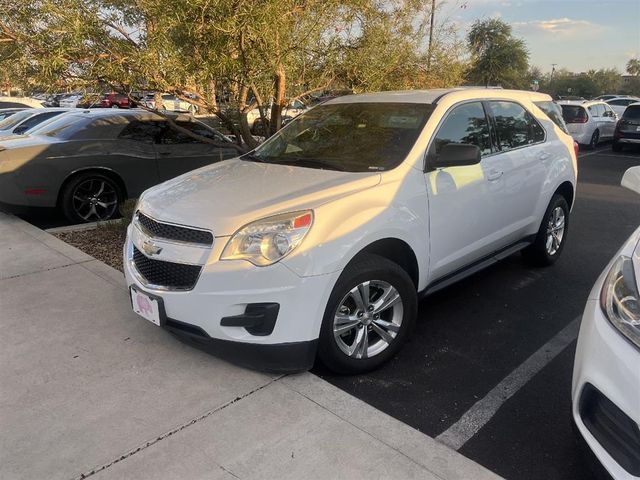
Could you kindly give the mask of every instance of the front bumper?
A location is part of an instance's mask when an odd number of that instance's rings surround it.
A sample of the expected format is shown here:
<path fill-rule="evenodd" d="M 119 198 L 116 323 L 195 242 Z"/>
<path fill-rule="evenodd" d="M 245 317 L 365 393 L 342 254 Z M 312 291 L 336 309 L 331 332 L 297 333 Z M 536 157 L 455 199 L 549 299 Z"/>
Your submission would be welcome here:
<path fill-rule="evenodd" d="M 597 298 L 591 298 L 588 302 L 584 313 L 577 346 L 574 369 L 572 393 L 572 410 L 573 420 L 579 433 L 606 470 L 616 479 L 632 480 L 640 478 L 638 459 L 640 452 L 633 453 L 635 443 L 639 441 L 640 399 L 640 351 L 622 336 L 603 315 Z"/>
<path fill-rule="evenodd" d="M 300 277 L 281 262 L 267 267 L 257 267 L 245 261 L 218 261 L 228 238 L 217 238 L 210 249 L 194 249 L 154 239 L 154 243 L 166 249 L 156 259 L 162 259 L 162 255 L 169 255 L 168 260 L 176 261 L 176 256 L 203 265 L 199 278 L 192 290 L 180 291 L 159 289 L 144 282 L 131 259 L 134 244 L 140 251 L 145 240 L 144 233 L 130 225 L 124 251 L 124 270 L 127 284 L 162 299 L 166 320 L 164 327 L 192 344 L 242 365 L 262 370 L 279 371 L 300 371 L 312 367 L 321 324 L 328 298 L 341 272 L 307 277 Z M 270 333 L 241 326 L 230 326 L 231 322 L 222 320 L 246 315 L 248 306 L 256 304 L 278 304 L 277 318 Z"/>

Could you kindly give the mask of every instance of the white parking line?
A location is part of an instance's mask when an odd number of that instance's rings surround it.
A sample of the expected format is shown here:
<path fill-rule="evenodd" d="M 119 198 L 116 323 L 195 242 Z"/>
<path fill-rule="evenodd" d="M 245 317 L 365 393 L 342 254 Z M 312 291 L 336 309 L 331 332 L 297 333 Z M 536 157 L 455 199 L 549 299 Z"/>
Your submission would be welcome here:
<path fill-rule="evenodd" d="M 524 362 L 507 376 L 484 397 L 477 402 L 454 424 L 435 439 L 454 449 L 458 450 L 480 430 L 484 425 L 488 423 L 502 405 L 530 380 L 533 376 L 541 370 L 573 341 L 577 338 L 581 317 L 577 317 L 559 332 L 548 342 L 533 354 Z"/>

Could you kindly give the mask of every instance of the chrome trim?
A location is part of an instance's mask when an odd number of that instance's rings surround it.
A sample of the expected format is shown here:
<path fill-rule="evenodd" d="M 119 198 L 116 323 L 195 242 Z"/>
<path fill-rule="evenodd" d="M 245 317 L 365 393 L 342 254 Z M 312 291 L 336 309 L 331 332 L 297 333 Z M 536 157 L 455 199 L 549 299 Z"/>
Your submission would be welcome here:
<path fill-rule="evenodd" d="M 163 242 L 178 245 L 184 245 L 192 247 L 207 249 L 212 249 L 215 243 L 216 238 L 212 230 L 164 221 L 161 221 L 138 209 L 134 214 L 132 223 L 137 227 L 140 232 L 151 238 L 160 240 Z M 204 232 L 210 233 L 212 236 L 212 242 L 209 246 L 201 243 L 189 242 L 172 239 L 168 239 L 164 237 L 154 235 L 153 233 L 148 231 L 138 220 L 138 213 L 142 213 L 147 217 L 157 223 L 165 225 Z"/>
<path fill-rule="evenodd" d="M 205 265 L 181 263 L 181 264 L 198 266 L 202 267 L 192 287 L 190 288 L 180 288 L 158 285 L 147 282 L 146 280 L 138 270 L 134 261 L 134 254 L 133 252 L 134 244 L 131 238 L 127 238 L 126 249 L 127 261 L 130 267 L 130 271 L 138 283 L 150 290 L 153 290 L 167 292 L 187 292 L 193 290 L 197 284 L 204 268 Z M 181 262 L 167 262 L 170 263 L 179 263 Z M 158 260 L 149 257 L 152 260 Z M 144 256 L 144 252 L 142 252 Z"/>

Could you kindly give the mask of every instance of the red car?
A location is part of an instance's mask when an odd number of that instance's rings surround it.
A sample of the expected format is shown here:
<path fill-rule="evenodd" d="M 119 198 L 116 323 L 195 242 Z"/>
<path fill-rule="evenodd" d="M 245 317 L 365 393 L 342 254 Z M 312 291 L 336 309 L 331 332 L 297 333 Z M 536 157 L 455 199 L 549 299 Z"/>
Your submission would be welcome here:
<path fill-rule="evenodd" d="M 129 99 L 126 95 L 114 93 L 106 95 L 101 101 L 101 107 L 106 108 L 131 108 L 136 107 Z"/>

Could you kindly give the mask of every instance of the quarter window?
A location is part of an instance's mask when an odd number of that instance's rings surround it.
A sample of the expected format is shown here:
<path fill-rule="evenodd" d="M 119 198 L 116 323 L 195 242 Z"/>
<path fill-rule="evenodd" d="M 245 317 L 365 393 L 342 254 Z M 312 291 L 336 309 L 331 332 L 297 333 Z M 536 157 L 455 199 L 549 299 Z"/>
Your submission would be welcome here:
<path fill-rule="evenodd" d="M 443 147 L 450 143 L 469 144 L 479 146 L 482 156 L 491 153 L 491 143 L 489 129 L 489 125 L 481 102 L 472 102 L 455 107 L 447 117 L 439 129 L 430 149 L 429 160 L 430 164 L 437 164 L 437 159 Z"/>
<path fill-rule="evenodd" d="M 514 102 L 502 101 L 492 101 L 490 104 L 491 111 L 494 117 L 498 143 L 502 151 L 506 151 L 532 144 L 544 141 L 545 134 L 543 129 L 533 116 L 520 105 Z"/>
<path fill-rule="evenodd" d="M 119 136 L 119 138 L 148 143 L 154 143 L 158 135 L 162 129 L 160 122 L 154 121 L 134 120 L 127 125 L 122 131 Z"/>

